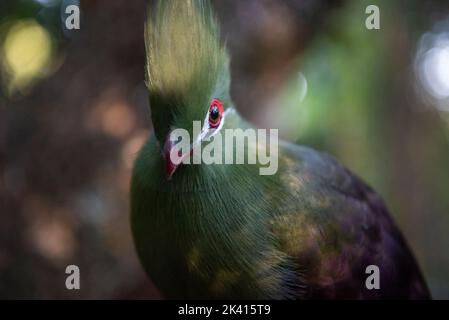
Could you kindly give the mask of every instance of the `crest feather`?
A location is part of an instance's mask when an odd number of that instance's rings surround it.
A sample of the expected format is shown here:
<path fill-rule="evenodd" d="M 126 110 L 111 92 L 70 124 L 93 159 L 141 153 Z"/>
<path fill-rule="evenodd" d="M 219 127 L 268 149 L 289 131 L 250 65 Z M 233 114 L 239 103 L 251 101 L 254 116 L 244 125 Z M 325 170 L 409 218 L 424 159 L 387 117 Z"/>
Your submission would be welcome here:
<path fill-rule="evenodd" d="M 158 105 L 162 104 L 167 107 L 180 108 L 184 105 L 190 105 L 204 102 L 195 100 L 208 98 L 214 89 L 226 59 L 224 50 L 219 41 L 219 31 L 213 15 L 209 1 L 193 0 L 173 1 L 159 0 L 155 12 L 149 12 L 145 28 L 146 54 L 147 58 L 146 69 L 146 83 L 150 93 L 150 100 L 152 95 L 158 97 Z"/>

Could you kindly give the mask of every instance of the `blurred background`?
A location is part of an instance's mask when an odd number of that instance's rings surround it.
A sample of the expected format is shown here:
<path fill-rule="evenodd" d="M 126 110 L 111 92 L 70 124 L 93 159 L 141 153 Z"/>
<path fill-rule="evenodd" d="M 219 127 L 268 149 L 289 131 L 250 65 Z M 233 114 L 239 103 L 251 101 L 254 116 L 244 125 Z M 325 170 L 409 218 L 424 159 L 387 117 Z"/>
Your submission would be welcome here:
<path fill-rule="evenodd" d="M 151 131 L 148 99 L 144 84 L 144 57 L 143 31 L 145 0 L 0 0 L 0 298 L 69 298 L 162 298 L 144 274 L 137 260 L 130 233 L 128 189 L 133 160 Z M 284 0 L 216 1 L 214 3 L 232 61 L 232 95 L 239 112 L 260 127 L 279 127 L 283 137 L 333 154 L 346 166 L 365 180 L 382 195 L 418 259 L 434 298 L 449 299 L 449 1 L 375 0 Z M 65 287 L 65 267 L 70 264 L 79 265 L 81 272 L 81 290 L 68 291 Z M 66 7 L 72 3 L 81 7 L 80 30 L 68 30 L 64 27 Z M 376 4 L 380 10 L 380 30 L 368 30 L 365 26 L 366 6 Z"/>

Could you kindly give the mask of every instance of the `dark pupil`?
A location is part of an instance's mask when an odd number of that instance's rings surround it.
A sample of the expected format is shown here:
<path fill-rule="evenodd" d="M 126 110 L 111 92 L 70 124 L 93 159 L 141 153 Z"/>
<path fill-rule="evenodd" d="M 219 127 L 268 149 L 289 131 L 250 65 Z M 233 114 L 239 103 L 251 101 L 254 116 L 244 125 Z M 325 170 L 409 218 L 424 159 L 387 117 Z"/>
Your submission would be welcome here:
<path fill-rule="evenodd" d="M 219 115 L 219 110 L 217 106 L 213 106 L 210 111 L 210 119 L 215 122 L 218 119 Z"/>

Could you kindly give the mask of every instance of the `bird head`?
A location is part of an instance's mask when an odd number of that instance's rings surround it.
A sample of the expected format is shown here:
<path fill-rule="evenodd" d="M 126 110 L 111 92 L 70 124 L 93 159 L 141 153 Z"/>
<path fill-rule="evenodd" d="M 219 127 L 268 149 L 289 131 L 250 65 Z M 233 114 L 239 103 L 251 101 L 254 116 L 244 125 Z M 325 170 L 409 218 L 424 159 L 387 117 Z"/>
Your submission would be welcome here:
<path fill-rule="evenodd" d="M 220 43 L 218 26 L 209 1 L 195 0 L 184 1 L 158 1 L 154 11 L 150 10 L 145 27 L 146 59 L 146 81 L 149 92 L 151 115 L 155 134 L 160 146 L 168 177 L 172 176 L 178 165 L 174 164 L 169 155 L 175 143 L 169 138 L 174 129 L 185 129 L 190 133 L 191 141 L 201 142 L 203 138 L 221 129 L 223 125 L 225 112 L 230 103 L 229 92 L 229 71 L 227 54 L 224 48 Z M 193 137 L 193 121 L 202 121 L 201 131 L 198 137 Z"/>

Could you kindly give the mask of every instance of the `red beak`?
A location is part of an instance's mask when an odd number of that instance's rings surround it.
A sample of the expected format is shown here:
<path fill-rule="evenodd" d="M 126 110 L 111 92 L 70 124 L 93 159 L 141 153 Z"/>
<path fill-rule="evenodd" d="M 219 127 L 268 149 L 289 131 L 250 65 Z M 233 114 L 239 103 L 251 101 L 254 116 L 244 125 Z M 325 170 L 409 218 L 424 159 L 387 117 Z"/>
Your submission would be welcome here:
<path fill-rule="evenodd" d="M 175 144 L 170 138 L 170 135 L 167 136 L 163 149 L 163 155 L 165 162 L 165 167 L 167 178 L 169 181 L 176 170 L 179 165 L 180 164 L 175 164 L 172 160 L 170 155 L 173 148 Z"/>

